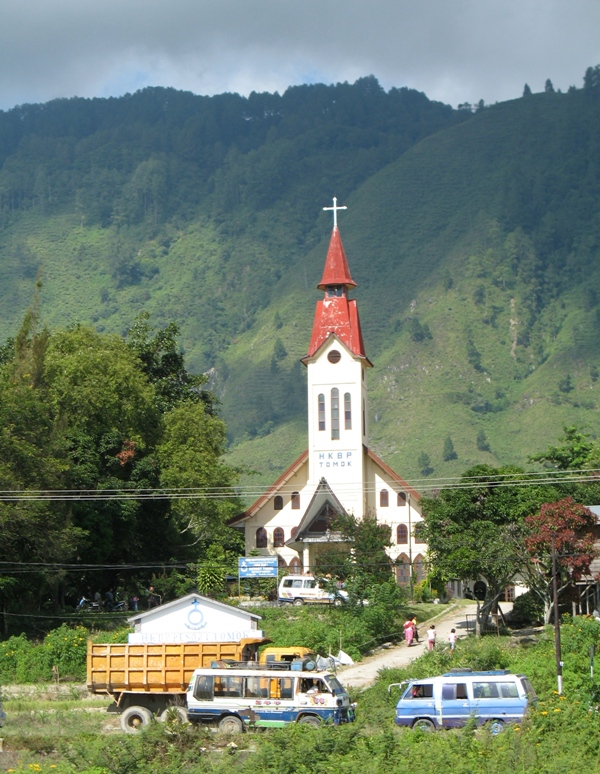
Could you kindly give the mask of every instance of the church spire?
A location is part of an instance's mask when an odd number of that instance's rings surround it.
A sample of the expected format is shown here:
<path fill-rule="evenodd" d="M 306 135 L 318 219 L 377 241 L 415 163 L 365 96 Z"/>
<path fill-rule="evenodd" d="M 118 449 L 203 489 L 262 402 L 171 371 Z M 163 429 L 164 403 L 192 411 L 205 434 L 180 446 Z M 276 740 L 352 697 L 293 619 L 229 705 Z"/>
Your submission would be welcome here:
<path fill-rule="evenodd" d="M 317 303 L 308 357 L 312 357 L 326 340 L 333 334 L 344 343 L 353 354 L 366 360 L 366 356 L 356 301 L 347 299 L 347 291 L 357 286 L 351 276 L 337 223 L 337 211 L 347 207 L 339 207 L 334 196 L 333 207 L 322 208 L 326 210 L 333 210 L 334 224 L 322 278 L 317 288 L 325 291 L 325 298 Z"/>

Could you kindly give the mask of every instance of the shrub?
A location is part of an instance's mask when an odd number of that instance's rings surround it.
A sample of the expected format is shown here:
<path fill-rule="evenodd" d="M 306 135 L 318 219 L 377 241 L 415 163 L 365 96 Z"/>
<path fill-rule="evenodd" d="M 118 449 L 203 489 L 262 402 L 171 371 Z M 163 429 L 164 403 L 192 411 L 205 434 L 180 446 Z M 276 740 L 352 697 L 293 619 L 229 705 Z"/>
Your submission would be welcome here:
<path fill-rule="evenodd" d="M 529 590 L 515 599 L 510 617 L 512 622 L 518 625 L 535 624 L 543 623 L 544 613 L 544 609 L 542 601 Z"/>

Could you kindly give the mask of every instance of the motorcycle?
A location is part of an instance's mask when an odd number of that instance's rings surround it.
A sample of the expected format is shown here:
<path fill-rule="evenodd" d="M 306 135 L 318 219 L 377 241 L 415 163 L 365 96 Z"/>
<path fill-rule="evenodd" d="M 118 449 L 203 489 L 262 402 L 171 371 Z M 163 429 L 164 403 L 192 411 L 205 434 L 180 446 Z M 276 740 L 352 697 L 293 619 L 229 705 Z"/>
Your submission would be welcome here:
<path fill-rule="evenodd" d="M 76 607 L 75 612 L 79 613 L 84 612 L 92 612 L 99 613 L 103 612 L 103 608 L 101 604 L 84 597 L 83 596 Z"/>

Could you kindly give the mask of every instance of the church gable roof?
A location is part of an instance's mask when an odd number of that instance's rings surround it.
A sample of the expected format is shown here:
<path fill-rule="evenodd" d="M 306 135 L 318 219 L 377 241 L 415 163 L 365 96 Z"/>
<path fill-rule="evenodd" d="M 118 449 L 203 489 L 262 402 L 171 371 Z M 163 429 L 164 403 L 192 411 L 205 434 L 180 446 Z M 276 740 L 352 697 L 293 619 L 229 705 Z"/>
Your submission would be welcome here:
<path fill-rule="evenodd" d="M 334 541 L 339 542 L 339 535 L 329 531 L 329 523 L 334 515 L 347 515 L 347 512 L 329 485 L 325 478 L 321 479 L 301 520 L 295 535 L 286 542 L 286 546 L 296 548 L 306 543 Z"/>
<path fill-rule="evenodd" d="M 308 450 L 305 450 L 279 477 L 247 510 L 229 520 L 228 524 L 233 525 L 253 516 L 273 497 L 284 487 L 287 483 L 308 461 Z"/>

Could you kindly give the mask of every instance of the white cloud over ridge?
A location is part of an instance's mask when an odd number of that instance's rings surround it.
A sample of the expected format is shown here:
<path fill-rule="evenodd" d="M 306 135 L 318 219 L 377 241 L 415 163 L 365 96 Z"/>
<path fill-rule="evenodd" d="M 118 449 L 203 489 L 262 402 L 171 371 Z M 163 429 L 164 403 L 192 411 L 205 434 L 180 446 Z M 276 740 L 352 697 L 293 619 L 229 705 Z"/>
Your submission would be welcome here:
<path fill-rule="evenodd" d="M 101 0 L 3 0 L 0 10 L 0 109 L 27 102 L 43 102 L 57 97 L 118 95 L 152 85 L 171 86 L 201 94 L 260 91 L 284 91 L 287 86 L 308 81 L 337 82 L 374 74 L 385 88 L 407 86 L 424 92 L 431 98 L 454 104 L 482 99 L 487 103 L 519 97 L 526 81 L 534 91 L 542 90 L 546 78 L 565 91 L 572 83 L 580 87 L 586 67 L 599 63 L 600 2 L 592 0 L 567 3 L 562 0 L 390 0 L 295 0 Z"/>

